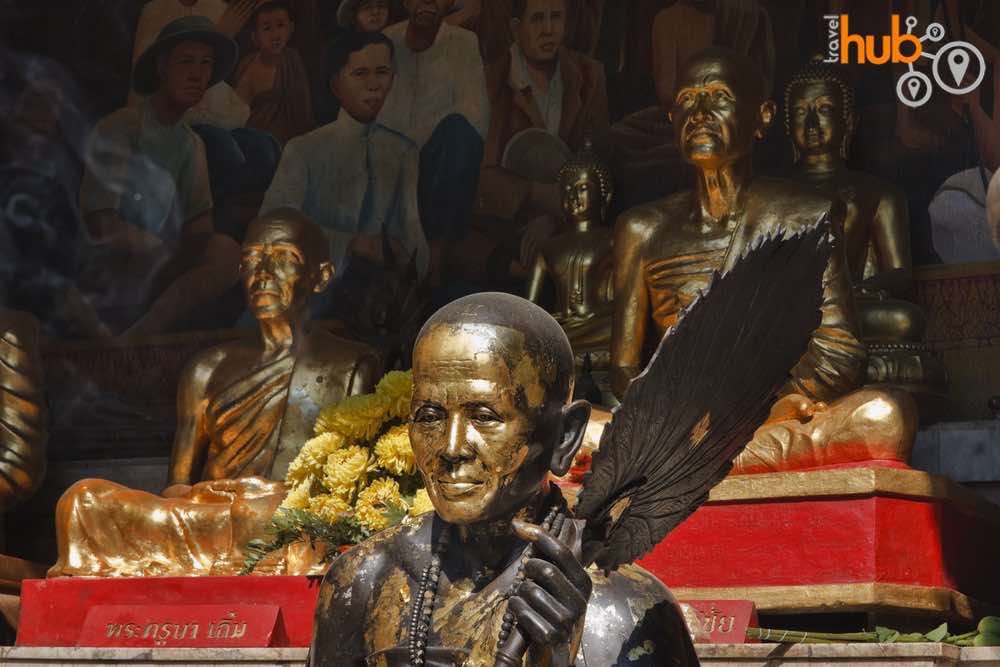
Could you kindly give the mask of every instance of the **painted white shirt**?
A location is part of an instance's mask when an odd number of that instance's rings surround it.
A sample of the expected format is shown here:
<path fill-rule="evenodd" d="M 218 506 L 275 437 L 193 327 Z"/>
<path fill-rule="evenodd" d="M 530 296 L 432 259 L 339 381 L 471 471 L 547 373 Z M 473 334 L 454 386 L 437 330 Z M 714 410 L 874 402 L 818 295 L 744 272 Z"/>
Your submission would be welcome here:
<path fill-rule="evenodd" d="M 405 35 L 409 22 L 405 21 L 386 28 L 385 33 L 394 42 L 396 74 L 394 82 L 379 118 L 382 124 L 412 139 L 419 147 L 423 147 L 440 121 L 450 114 L 462 114 L 484 139 L 490 122 L 490 106 L 477 36 L 470 31 L 446 23 L 442 25 L 434 43 L 427 49 L 418 53 L 411 51 L 406 44 Z"/>
<path fill-rule="evenodd" d="M 380 235 L 382 231 L 401 242 L 409 253 L 416 251 L 418 269 L 423 276 L 429 264 L 429 250 L 420 221 L 417 203 L 418 150 L 412 141 L 378 123 L 364 125 L 355 120 L 345 111 L 341 111 L 337 120 L 290 141 L 285 147 L 277 171 L 260 209 L 262 215 L 281 207 L 291 207 L 302 211 L 324 229 L 331 243 L 331 258 L 336 268 L 344 265 L 350 241 L 358 234 Z M 362 207 L 371 180 L 371 213 L 362 221 Z"/>

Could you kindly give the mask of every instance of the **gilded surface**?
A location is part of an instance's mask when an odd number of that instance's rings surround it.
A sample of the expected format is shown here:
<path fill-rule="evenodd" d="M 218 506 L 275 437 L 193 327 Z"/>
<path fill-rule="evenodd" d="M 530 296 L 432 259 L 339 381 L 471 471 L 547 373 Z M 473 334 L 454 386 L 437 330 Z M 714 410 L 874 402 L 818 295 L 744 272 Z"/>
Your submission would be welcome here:
<path fill-rule="evenodd" d="M 415 345 L 410 435 L 417 465 L 436 511 L 378 534 L 333 562 L 321 590 L 310 662 L 314 666 L 378 665 L 392 667 L 411 665 L 409 622 L 418 600 L 431 600 L 433 610 L 425 633 L 418 627 L 416 638 L 427 637 L 424 663 L 430 667 L 498 665 L 498 642 L 506 611 L 513 612 L 529 665 L 567 667 L 571 664 L 610 665 L 648 641 L 657 647 L 634 662 L 637 667 L 663 665 L 666 657 L 680 665 L 697 663 L 679 612 L 666 590 L 652 577 L 612 575 L 608 580 L 581 566 L 581 522 L 567 519 L 557 534 L 538 527 L 562 498 L 549 481 L 551 475 L 565 475 L 582 443 L 591 411 L 585 402 L 568 403 L 573 388 L 574 354 L 559 323 L 531 303 L 508 295 L 481 294 L 456 301 L 438 312 L 425 326 Z M 523 583 L 517 585 L 527 545 L 535 551 L 523 565 Z M 629 607 L 629 600 L 644 599 L 649 604 Z M 397 594 L 403 585 L 402 572 L 409 597 Z"/>
<path fill-rule="evenodd" d="M 31 315 L 14 311 L 0 311 L 0 427 L 0 513 L 29 497 L 42 481 L 46 468 L 47 417 L 45 404 L 41 358 L 38 347 L 38 324 Z"/>
<path fill-rule="evenodd" d="M 709 49 L 691 59 L 682 71 L 671 115 L 678 147 L 685 160 L 696 168 L 695 188 L 631 210 L 620 216 L 615 229 L 615 311 L 612 341 L 612 385 L 618 397 L 643 366 L 653 339 L 662 335 L 708 283 L 713 271 L 727 270 L 760 236 L 802 229 L 829 214 L 838 243 L 824 276 L 822 318 L 805 354 L 792 370 L 770 419 L 735 462 L 734 473 L 756 473 L 875 458 L 906 459 L 915 430 L 915 413 L 906 396 L 871 394 L 851 395 L 863 382 L 868 353 L 860 338 L 843 235 L 845 208 L 839 198 L 790 181 L 756 177 L 751 166 L 754 139 L 762 137 L 773 120 L 775 105 L 766 98 L 762 79 L 749 59 L 726 49 Z"/>
<path fill-rule="evenodd" d="M 564 329 L 575 353 L 605 351 L 609 349 L 613 306 L 612 233 L 606 226 L 607 208 L 613 195 L 611 174 L 607 166 L 600 162 L 587 143 L 580 155 L 566 163 L 559 174 L 562 213 L 570 231 L 554 237 L 543 245 L 533 267 L 526 298 L 538 304 L 546 281 L 551 281 L 555 289 L 555 307 L 552 314 Z"/>
<path fill-rule="evenodd" d="M 870 384 L 896 384 L 924 391 L 944 384 L 944 375 L 938 362 L 920 345 L 926 326 L 925 314 L 915 305 L 899 298 L 907 292 L 912 276 L 909 219 L 905 197 L 899 189 L 868 174 L 847 169 L 848 148 L 852 142 L 858 122 L 854 107 L 853 89 L 835 68 L 815 62 L 802 69 L 785 88 L 786 124 L 796 158 L 791 177 L 845 203 L 844 245 L 858 306 L 860 331 L 868 345 L 870 357 L 866 380 Z"/>
<path fill-rule="evenodd" d="M 171 456 L 168 487 L 158 496 L 100 480 L 84 480 L 69 488 L 58 503 L 56 521 L 59 557 L 48 576 L 174 576 L 236 573 L 242 566 L 244 545 L 261 536 L 286 492 L 283 481 L 287 466 L 310 435 L 318 410 L 351 394 L 370 392 L 379 366 L 371 350 L 361 344 L 344 341 L 308 324 L 309 297 L 325 289 L 333 275 L 322 232 L 302 214 L 285 209 L 260 218 L 249 227 L 243 249 L 241 277 L 259 332 L 258 338 L 223 344 L 197 355 L 183 374 L 178 392 L 178 428 Z M 309 572 L 319 567 L 311 550 L 291 549 L 262 563 L 262 573 Z"/>

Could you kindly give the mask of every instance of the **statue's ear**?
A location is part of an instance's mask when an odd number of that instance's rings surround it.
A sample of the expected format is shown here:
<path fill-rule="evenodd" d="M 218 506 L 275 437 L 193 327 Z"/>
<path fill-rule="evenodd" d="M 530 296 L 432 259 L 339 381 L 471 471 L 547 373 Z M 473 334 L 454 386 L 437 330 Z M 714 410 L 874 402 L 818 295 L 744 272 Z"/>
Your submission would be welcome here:
<path fill-rule="evenodd" d="M 321 293 L 326 290 L 334 276 L 335 272 L 333 264 L 330 262 L 322 262 L 316 270 L 316 281 L 313 290 L 316 293 Z"/>
<path fill-rule="evenodd" d="M 591 406 L 589 402 L 582 400 L 578 400 L 562 408 L 562 430 L 559 441 L 555 448 L 550 466 L 551 472 L 557 476 L 565 475 L 569 470 L 576 454 L 582 444 L 591 412 Z"/>
<path fill-rule="evenodd" d="M 776 113 L 776 103 L 772 100 L 767 100 L 761 104 L 759 111 L 759 124 L 755 134 L 756 139 L 763 139 L 772 123 Z"/>

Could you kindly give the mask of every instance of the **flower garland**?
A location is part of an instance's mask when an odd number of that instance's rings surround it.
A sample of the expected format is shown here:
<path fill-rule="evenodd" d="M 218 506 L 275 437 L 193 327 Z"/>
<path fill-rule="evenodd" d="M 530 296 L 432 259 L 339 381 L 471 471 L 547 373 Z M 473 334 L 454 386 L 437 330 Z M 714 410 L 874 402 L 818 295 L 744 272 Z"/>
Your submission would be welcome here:
<path fill-rule="evenodd" d="M 286 482 L 291 489 L 271 522 L 270 531 L 276 538 L 270 542 L 255 540 L 248 545 L 244 572 L 249 572 L 269 553 L 301 539 L 326 543 L 328 556 L 332 558 L 341 545 L 359 543 L 374 533 L 398 523 L 405 517 L 432 511 L 433 507 L 417 471 L 408 433 L 408 421 L 413 388 L 411 372 L 392 371 L 380 379 L 373 394 L 351 396 L 322 410 L 315 423 L 315 437 L 307 441 L 288 468 Z"/>

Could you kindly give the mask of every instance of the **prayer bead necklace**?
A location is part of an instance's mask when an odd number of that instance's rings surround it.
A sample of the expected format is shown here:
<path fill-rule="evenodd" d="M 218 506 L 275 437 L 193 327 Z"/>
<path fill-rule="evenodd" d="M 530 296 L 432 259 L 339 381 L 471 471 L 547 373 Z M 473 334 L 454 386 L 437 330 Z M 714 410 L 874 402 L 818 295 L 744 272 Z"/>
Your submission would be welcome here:
<path fill-rule="evenodd" d="M 450 525 L 444 525 L 432 550 L 430 561 L 423 571 L 417 595 L 413 602 L 409 628 L 409 659 L 411 667 L 424 667 L 428 637 L 430 631 L 433 611 L 440 581 L 443 556 L 450 537 Z M 566 517 L 561 511 L 565 503 L 557 503 L 547 514 L 541 525 L 543 529 L 558 537 Z M 524 565 L 534 554 L 533 544 L 529 544 L 522 553 L 520 565 L 513 584 L 504 599 L 507 600 L 514 595 L 518 587 L 525 580 Z M 516 621 L 515 614 L 508 608 L 504 614 L 497 644 L 498 652 L 508 639 Z"/>

